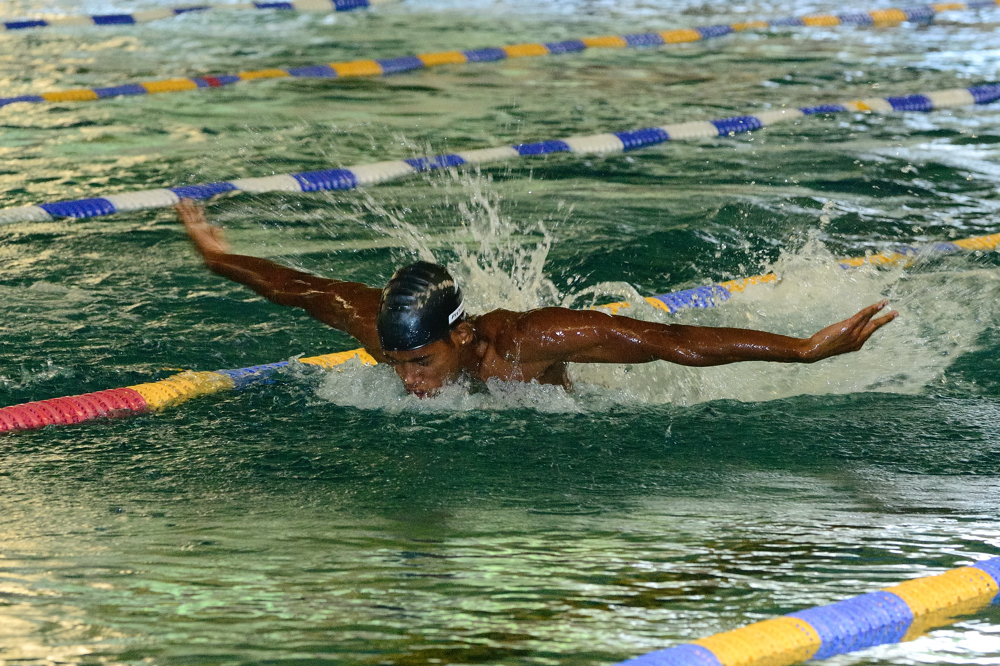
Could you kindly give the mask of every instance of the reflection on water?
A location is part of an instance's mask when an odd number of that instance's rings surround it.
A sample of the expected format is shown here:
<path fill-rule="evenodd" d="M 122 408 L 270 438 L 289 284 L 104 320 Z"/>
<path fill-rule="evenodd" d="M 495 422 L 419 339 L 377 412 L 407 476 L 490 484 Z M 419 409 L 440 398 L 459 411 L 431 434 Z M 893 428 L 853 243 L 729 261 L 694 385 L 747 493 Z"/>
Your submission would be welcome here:
<path fill-rule="evenodd" d="M 572 368 L 576 389 L 496 384 L 423 402 L 403 395 L 388 367 L 325 373 L 293 365 L 268 386 L 202 398 L 161 414 L 27 433 L 0 439 L 0 662 L 19 663 L 603 663 L 1000 554 L 997 458 L 1000 454 L 996 255 L 955 254 L 901 269 L 841 271 L 831 258 L 997 231 L 996 109 L 985 107 L 945 113 L 817 117 L 747 136 L 583 160 L 560 154 L 467 174 L 437 174 L 358 192 L 225 199 L 209 207 L 238 249 L 334 277 L 381 284 L 400 262 L 431 255 L 455 269 L 473 310 L 631 299 L 635 316 L 805 335 L 886 295 L 903 315 L 859 354 L 810 366 L 747 365 L 695 370 L 665 365 Z M 370 81 L 268 81 L 215 90 L 88 103 L 6 107 L 0 111 L 0 185 L 6 206 L 176 184 L 255 176 L 745 113 L 752 109 L 956 87 L 997 78 L 997 10 L 948 14 L 929 27 L 773 31 L 666 49 L 607 51 L 451 67 Z M 350 348 L 352 340 L 205 272 L 167 210 L 75 222 L 11 225 L 0 229 L 0 395 L 3 405 L 148 381 L 184 369 L 234 367 Z M 670 28 L 847 8 L 827 3 L 482 2 L 475 5 L 437 1 L 334 16 L 241 12 L 194 15 L 136 27 L 26 31 L 0 39 L 5 95 L 210 73 Z M 1000 616 L 992 610 L 909 643 L 836 659 L 847 662 L 998 664 Z M 665 318 L 638 297 L 775 269 L 782 282 L 734 297 L 725 307 Z M 140 4 L 6 2 L 0 14 L 133 12 Z"/>

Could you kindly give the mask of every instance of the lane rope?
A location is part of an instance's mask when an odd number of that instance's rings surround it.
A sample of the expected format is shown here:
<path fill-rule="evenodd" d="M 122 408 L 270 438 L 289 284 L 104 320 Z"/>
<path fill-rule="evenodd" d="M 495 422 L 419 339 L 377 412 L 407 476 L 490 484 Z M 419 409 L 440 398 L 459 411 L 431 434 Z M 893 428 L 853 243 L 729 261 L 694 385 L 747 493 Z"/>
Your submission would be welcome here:
<path fill-rule="evenodd" d="M 290 68 L 273 68 L 229 74 L 139 82 L 100 88 L 85 88 L 0 98 L 0 107 L 11 104 L 92 101 L 123 96 L 144 95 L 222 87 L 242 81 L 292 77 L 313 78 L 377 77 L 444 65 L 499 61 L 514 58 L 562 54 L 598 48 L 642 48 L 701 41 L 748 30 L 808 26 L 819 27 L 850 26 L 893 26 L 905 22 L 929 22 L 940 12 L 996 7 L 1000 0 L 975 0 L 971 2 L 954 2 L 923 5 L 906 8 L 889 8 L 835 15 L 818 15 L 715 25 L 658 32 L 590 37 L 547 43 L 527 43 L 462 51 L 458 50 L 410 55 L 396 58 L 329 63 Z M 365 6 L 373 0 L 332 0 L 338 2 L 365 2 Z M 314 0 L 328 5 L 331 0 Z M 262 3 L 269 5 L 293 3 Z"/>
<path fill-rule="evenodd" d="M 134 211 L 165 208 L 175 205 L 183 198 L 205 200 L 221 194 L 345 190 L 382 183 L 434 169 L 491 163 L 517 158 L 564 152 L 587 155 L 620 153 L 678 140 L 693 140 L 735 136 L 779 123 L 798 120 L 806 116 L 847 112 L 882 113 L 914 111 L 923 112 L 973 105 L 987 104 L 1000 99 L 1000 84 L 989 83 L 966 88 L 960 88 L 899 96 L 880 97 L 807 107 L 778 109 L 709 121 L 688 122 L 641 129 L 572 137 L 425 157 L 386 161 L 357 166 L 129 192 L 90 198 L 0 209 L 0 224 L 49 221 L 61 217 L 83 219 Z"/>
<path fill-rule="evenodd" d="M 199 396 L 230 390 L 239 390 L 263 382 L 291 362 L 279 362 L 242 368 L 211 371 L 186 371 L 158 381 L 80 395 L 38 401 L 0 408 L 0 433 L 36 429 L 51 425 L 67 425 L 99 419 L 161 410 Z M 775 274 L 771 273 L 667 293 L 644 299 L 653 307 L 673 313 L 683 309 L 716 307 L 751 286 L 778 282 Z M 907 265 L 920 256 L 945 254 L 963 251 L 991 251 L 1000 246 L 1000 233 L 991 235 L 936 243 L 924 247 L 905 246 L 866 256 L 839 260 L 839 265 L 846 269 L 869 265 Z M 298 359 L 298 363 L 333 369 L 356 358 L 367 366 L 377 362 L 362 348 L 341 352 Z M 596 306 L 614 313 L 632 306 L 625 301 Z"/>
<path fill-rule="evenodd" d="M 847 599 L 830 605 L 814 607 L 666 649 L 652 652 L 620 663 L 615 666 L 787 666 L 811 659 L 822 659 L 880 645 L 913 640 L 932 628 L 949 624 L 958 616 L 974 613 L 1000 601 L 1000 556 L 938 575 L 918 578 L 875 592 Z"/>
<path fill-rule="evenodd" d="M 44 27 L 67 26 L 87 26 L 126 25 L 145 23 L 195 12 L 238 10 L 274 10 L 318 13 L 351 11 L 395 0 L 291 0 L 289 1 L 269 2 L 265 1 L 233 4 L 209 4 L 147 10 L 138 12 L 94 15 L 74 15 L 37 18 L 0 20 L 0 32 L 21 30 Z"/>

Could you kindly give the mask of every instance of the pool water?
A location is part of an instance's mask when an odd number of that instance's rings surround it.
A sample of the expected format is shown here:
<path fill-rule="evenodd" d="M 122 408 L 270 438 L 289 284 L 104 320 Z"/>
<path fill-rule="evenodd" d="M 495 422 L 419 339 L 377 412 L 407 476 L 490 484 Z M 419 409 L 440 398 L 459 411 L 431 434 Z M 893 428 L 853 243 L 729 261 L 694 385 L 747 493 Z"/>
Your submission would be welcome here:
<path fill-rule="evenodd" d="M 806 335 L 885 296 L 902 315 L 859 353 L 809 366 L 749 364 L 699 370 L 666 365 L 574 367 L 575 390 L 496 383 L 475 394 L 458 387 L 431 401 L 406 397 L 388 367 L 321 372 L 294 364 L 267 385 L 197 399 L 159 413 L 0 437 L 0 664 L 604 664 L 810 606 L 831 602 L 1000 553 L 1000 262 L 994 252 L 925 258 L 910 267 L 841 271 L 834 258 L 1000 231 L 1000 113 L 995 105 L 924 114 L 818 116 L 740 137 L 682 143 L 600 158 L 559 154 L 471 171 L 433 174 L 354 192 L 231 197 L 209 204 L 237 250 L 334 277 L 380 284 L 403 262 L 430 256 L 453 267 L 474 310 L 632 300 L 636 317 Z M 72 104 L 14 105 L 0 109 L 0 187 L 5 207 L 166 186 L 308 170 L 742 114 L 757 110 L 968 86 L 1000 79 L 1000 9 L 943 14 L 927 27 L 782 29 L 660 49 L 613 50 L 455 66 L 371 80 L 270 80 L 200 91 Z M 0 227 L 0 405 L 149 382 L 181 370 L 231 368 L 353 348 L 354 341 L 296 312 L 272 305 L 203 269 L 170 210 Z M 338 16 L 218 11 L 122 28 L 48 28 L 0 36 L 3 96 L 175 77 L 713 24 L 847 9 L 833 2 L 412 1 Z M 1000 664 L 1000 612 L 994 608 L 915 640 L 834 659 L 839 664 Z M 717 309 L 667 315 L 643 306 L 640 297 L 774 269 L 780 284 L 748 290 Z M 155 4 L 13 0 L 0 3 L 4 16 L 135 11 Z"/>

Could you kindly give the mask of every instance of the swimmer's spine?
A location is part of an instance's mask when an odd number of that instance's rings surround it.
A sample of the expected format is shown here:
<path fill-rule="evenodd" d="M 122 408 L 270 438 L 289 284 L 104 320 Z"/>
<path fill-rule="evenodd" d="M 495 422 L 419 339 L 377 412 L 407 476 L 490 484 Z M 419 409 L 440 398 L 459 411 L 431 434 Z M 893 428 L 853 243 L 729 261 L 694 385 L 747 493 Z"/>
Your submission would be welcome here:
<path fill-rule="evenodd" d="M 0 433 L 41 428 L 50 425 L 67 425 L 107 417 L 120 416 L 162 409 L 198 396 L 234 389 L 238 390 L 265 380 L 278 370 L 290 364 L 286 361 L 262 365 L 209 372 L 183 372 L 160 381 L 75 396 L 45 400 L 0 408 Z M 651 305 L 672 313 L 682 309 L 716 307 L 749 286 L 777 282 L 775 274 L 765 274 L 719 284 L 672 292 L 644 299 Z M 1000 233 L 991 235 L 964 239 L 917 248 L 908 246 L 868 256 L 840 260 L 839 265 L 846 269 L 866 265 L 906 264 L 923 254 L 936 254 L 960 251 L 990 251 L 1000 246 Z M 332 369 L 356 357 L 367 366 L 377 363 L 363 348 L 336 353 L 299 359 L 299 363 Z M 598 306 L 614 313 L 631 306 L 626 301 Z"/>
<path fill-rule="evenodd" d="M 123 193 L 101 197 L 0 209 L 0 224 L 19 222 L 49 221 L 56 217 L 89 218 L 134 211 L 169 207 L 178 203 L 181 198 L 206 199 L 225 193 L 306 192 L 326 190 L 347 190 L 389 181 L 429 170 L 502 161 L 516 158 L 562 152 L 581 154 L 608 154 L 630 151 L 671 141 L 704 139 L 731 136 L 756 130 L 778 123 L 801 119 L 806 116 L 844 112 L 869 112 L 882 113 L 910 111 L 920 112 L 994 102 L 1000 98 L 1000 84 L 990 83 L 970 87 L 899 96 L 871 98 L 810 107 L 781 109 L 709 121 L 690 122 L 587 136 L 580 136 L 426 157 L 421 157 L 348 167 Z"/>
<path fill-rule="evenodd" d="M 1000 0 L 977 0 L 973 2 L 938 3 L 904 8 L 889 8 L 838 15 L 817 15 L 706 26 L 657 32 L 589 37 L 546 43 L 528 43 L 468 50 L 425 53 L 386 59 L 373 59 L 312 65 L 286 69 L 274 68 L 229 74 L 133 83 L 94 89 L 77 89 L 1 98 L 0 104 L 90 101 L 123 96 L 142 95 L 221 87 L 242 81 L 286 77 L 326 78 L 373 77 L 396 74 L 443 65 L 498 61 L 515 58 L 562 54 L 598 48 L 640 48 L 701 41 L 752 29 L 766 29 L 779 27 L 861 25 L 888 26 L 906 22 L 929 22 L 938 12 L 979 9 L 998 6 Z M 369 5 L 369 0 L 334 0 L 350 9 Z M 108 22 L 130 23 L 129 14 L 100 17 Z M 299 0 L 298 4 L 330 5 L 332 0 Z M 171 10 L 155 10 L 143 13 L 197 11 L 203 7 Z M 279 8 L 296 3 L 256 3 L 267 8 Z M 32 27 L 45 21 L 20 21 L 17 25 Z M 88 17 L 70 17 L 74 20 L 89 20 Z"/>
<path fill-rule="evenodd" d="M 51 425 L 68 425 L 92 420 L 160 410 L 200 396 L 227 390 L 240 389 L 265 380 L 280 369 L 290 364 L 286 361 L 263 365 L 207 372 L 183 372 L 159 381 L 74 396 L 32 402 L 0 408 L 0 433 L 41 428 Z M 299 363 L 331 369 L 355 358 L 366 364 L 375 364 L 375 360 L 362 349 L 298 359 Z"/>
<path fill-rule="evenodd" d="M 930 628 L 950 623 L 955 616 L 975 612 L 996 601 L 1000 586 L 1000 558 L 991 558 L 935 576 L 919 578 L 879 591 L 760 622 L 667 649 L 653 652 L 622 662 L 615 666 L 787 666 L 811 659 L 822 659 L 875 646 L 914 639 Z"/>
<path fill-rule="evenodd" d="M 0 32 L 46 27 L 63 26 L 83 26 L 128 25 L 144 23 L 173 17 L 188 13 L 224 10 L 243 10 L 248 9 L 311 12 L 344 12 L 371 6 L 388 0 L 291 0 L 286 2 L 269 2 L 265 1 L 235 4 L 208 4 L 146 10 L 132 13 L 126 13 L 95 15 L 74 15 L 54 17 L 43 19 L 28 19 L 0 21 Z"/>

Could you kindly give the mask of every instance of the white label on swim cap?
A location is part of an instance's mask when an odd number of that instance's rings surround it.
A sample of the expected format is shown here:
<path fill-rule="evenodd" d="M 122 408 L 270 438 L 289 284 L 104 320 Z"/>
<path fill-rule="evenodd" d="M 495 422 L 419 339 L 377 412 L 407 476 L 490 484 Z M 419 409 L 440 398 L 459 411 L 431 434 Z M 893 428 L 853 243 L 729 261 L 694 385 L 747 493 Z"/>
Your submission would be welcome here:
<path fill-rule="evenodd" d="M 448 322 L 449 325 L 453 324 L 456 320 L 464 314 L 464 303 L 460 303 L 458 307 L 449 315 Z"/>

